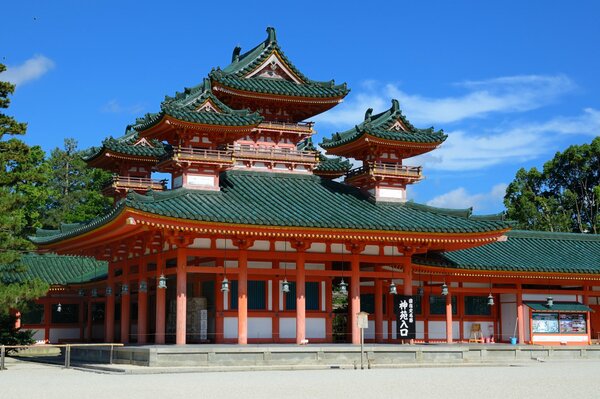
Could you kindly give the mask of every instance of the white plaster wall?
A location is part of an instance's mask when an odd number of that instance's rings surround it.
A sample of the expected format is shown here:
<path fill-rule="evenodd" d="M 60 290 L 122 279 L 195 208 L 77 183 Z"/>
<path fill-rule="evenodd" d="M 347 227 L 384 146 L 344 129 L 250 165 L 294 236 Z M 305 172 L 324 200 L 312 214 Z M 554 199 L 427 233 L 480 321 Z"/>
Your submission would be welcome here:
<path fill-rule="evenodd" d="M 364 250 L 360 253 L 362 254 L 369 255 L 378 255 L 379 253 L 379 246 L 375 245 L 366 245 Z"/>
<path fill-rule="evenodd" d="M 286 269 L 290 270 L 294 270 L 296 269 L 296 265 L 295 262 L 280 262 L 279 268 L 283 270 L 287 270 Z"/>
<path fill-rule="evenodd" d="M 226 239 L 216 239 L 216 248 L 220 249 L 224 249 L 226 245 L 228 250 L 230 249 L 233 250 L 236 248 L 233 244 L 233 241 L 230 239 L 224 240 Z"/>
<path fill-rule="evenodd" d="M 305 263 L 305 269 L 308 270 L 325 270 L 325 264 L 311 263 Z"/>
<path fill-rule="evenodd" d="M 70 339 L 68 340 L 75 339 L 80 339 L 80 328 L 51 328 L 49 332 L 49 339 L 50 343 L 57 343 L 61 340 Z"/>
<path fill-rule="evenodd" d="M 369 320 L 368 323 L 368 327 L 364 332 L 364 338 L 367 339 L 375 339 L 375 321 L 373 320 Z"/>
<path fill-rule="evenodd" d="M 248 338 L 272 338 L 272 318 L 268 317 L 248 317 Z"/>
<path fill-rule="evenodd" d="M 306 338 L 310 339 L 311 338 L 317 338 L 322 339 L 326 338 L 326 318 L 306 318 Z M 295 322 L 294 325 L 295 327 Z"/>
<path fill-rule="evenodd" d="M 276 241 L 275 244 L 275 250 L 281 252 L 296 252 L 296 250 L 291 246 L 290 242 L 287 242 L 287 245 L 285 241 Z"/>
<path fill-rule="evenodd" d="M 488 288 L 490 284 L 482 283 L 468 282 L 464 282 L 463 285 L 463 287 L 468 288 Z"/>
<path fill-rule="evenodd" d="M 257 261 L 248 261 L 248 268 L 259 269 L 270 269 L 272 268 L 272 264 L 271 262 Z"/>
<path fill-rule="evenodd" d="M 279 324 L 280 338 L 284 339 L 287 338 L 296 338 L 296 318 L 279 318 Z"/>
<path fill-rule="evenodd" d="M 327 295 L 326 285 L 325 281 L 322 281 L 321 284 L 321 293 L 320 291 L 321 297 L 321 311 L 326 311 L 326 293 Z"/>
<path fill-rule="evenodd" d="M 238 266 L 238 261 L 236 260 L 226 260 L 225 262 L 225 266 L 228 268 L 237 268 Z"/>
<path fill-rule="evenodd" d="M 195 238 L 193 243 L 190 246 L 190 248 L 210 248 L 211 246 L 211 239 L 207 238 Z"/>
<path fill-rule="evenodd" d="M 389 321 L 385 320 L 383 322 L 383 340 L 388 339 L 388 322 Z"/>
<path fill-rule="evenodd" d="M 505 341 L 509 341 L 511 337 L 515 334 L 515 325 L 517 317 L 517 306 L 515 302 L 511 302 L 507 303 L 501 302 L 501 319 L 502 335 L 499 340 Z M 518 336 L 518 330 L 517 333 Z"/>
<path fill-rule="evenodd" d="M 312 243 L 310 248 L 307 249 L 306 252 L 319 253 L 325 253 L 326 251 L 326 244 L 322 243 Z"/>
<path fill-rule="evenodd" d="M 236 317 L 224 317 L 224 338 L 227 339 L 237 338 L 238 336 L 238 318 Z"/>
<path fill-rule="evenodd" d="M 429 339 L 446 339 L 446 321 L 430 321 L 428 325 Z M 458 321 L 453 321 L 452 326 L 453 332 L 452 330 L 453 339 L 459 340 L 460 336 L 460 332 L 459 328 L 460 326 Z"/>
<path fill-rule="evenodd" d="M 253 246 L 249 248 L 249 250 L 256 251 L 268 251 L 270 248 L 270 242 L 266 240 L 259 240 L 255 241 Z"/>
<path fill-rule="evenodd" d="M 523 301 L 546 301 L 548 296 L 552 296 L 555 302 L 561 301 L 568 302 L 577 302 L 577 295 L 565 295 L 543 294 L 523 294 Z"/>
<path fill-rule="evenodd" d="M 568 335 L 549 335 L 543 334 L 535 335 L 534 333 L 534 339 L 536 343 L 539 342 L 588 342 L 588 334 Z"/>
<path fill-rule="evenodd" d="M 423 321 L 416 321 L 416 338 L 419 339 L 424 339 L 424 326 L 425 322 Z"/>
<path fill-rule="evenodd" d="M 43 329 L 31 329 L 25 330 L 24 328 L 24 331 L 33 331 L 33 336 L 32 336 L 35 341 L 44 341 L 45 339 L 45 330 Z"/>

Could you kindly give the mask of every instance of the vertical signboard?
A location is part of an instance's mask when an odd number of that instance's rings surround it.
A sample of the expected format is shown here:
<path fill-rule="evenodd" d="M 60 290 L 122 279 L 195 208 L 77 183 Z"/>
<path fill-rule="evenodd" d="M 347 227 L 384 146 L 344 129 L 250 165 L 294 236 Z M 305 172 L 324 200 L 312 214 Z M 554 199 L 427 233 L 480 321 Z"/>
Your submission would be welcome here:
<path fill-rule="evenodd" d="M 416 321 L 414 315 L 414 296 L 398 295 L 398 306 L 396 310 L 397 322 L 396 327 L 398 339 L 416 339 Z"/>

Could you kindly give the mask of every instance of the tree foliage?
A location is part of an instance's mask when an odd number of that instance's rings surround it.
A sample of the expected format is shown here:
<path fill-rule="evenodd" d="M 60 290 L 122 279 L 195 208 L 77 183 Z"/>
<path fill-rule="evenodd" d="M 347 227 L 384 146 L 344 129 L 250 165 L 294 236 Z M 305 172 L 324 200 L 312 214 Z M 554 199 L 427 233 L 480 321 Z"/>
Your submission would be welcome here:
<path fill-rule="evenodd" d="M 101 194 L 101 190 L 111 179 L 111 174 L 100 169 L 89 168 L 82 158 L 82 151 L 77 150 L 77 141 L 70 138 L 64 140 L 64 149 L 54 148 L 47 162 L 49 170 L 49 179 L 47 185 L 49 193 L 46 213 L 43 220 L 44 226 L 50 228 L 58 228 L 61 223 L 73 223 L 86 221 L 104 214 L 110 210 L 111 200 Z"/>
<path fill-rule="evenodd" d="M 600 233 L 600 137 L 596 137 L 590 144 L 572 145 L 563 152 L 557 152 L 554 158 L 544 164 L 543 171 L 533 168 L 528 171 L 522 168 L 517 173 L 514 181 L 508 186 L 504 201 L 509 218 L 518 222 L 518 228 L 524 229 L 563 232 Z"/>
<path fill-rule="evenodd" d="M 27 124 L 18 122 L 12 117 L 0 112 L 0 274 L 0 315 L 6 316 L 12 308 L 23 307 L 25 303 L 46 293 L 48 286 L 39 280 L 22 283 L 15 277 L 25 269 L 19 260 L 22 253 L 32 249 L 32 245 L 25 237 L 35 229 L 40 210 L 45 202 L 45 187 L 44 154 L 40 147 L 30 147 L 16 137 L 25 134 Z M 7 109 L 10 103 L 8 96 L 14 92 L 14 85 L 0 81 L 0 109 Z M 7 69 L 0 63 L 0 73 Z"/>

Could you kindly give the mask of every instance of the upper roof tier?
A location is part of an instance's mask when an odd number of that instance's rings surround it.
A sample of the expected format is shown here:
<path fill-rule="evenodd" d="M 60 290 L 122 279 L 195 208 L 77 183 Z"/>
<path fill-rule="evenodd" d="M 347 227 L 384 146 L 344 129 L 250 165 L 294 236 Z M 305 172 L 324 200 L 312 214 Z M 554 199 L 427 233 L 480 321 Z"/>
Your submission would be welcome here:
<path fill-rule="evenodd" d="M 163 133 L 170 131 L 172 126 L 186 127 L 196 129 L 213 130 L 217 129 L 221 132 L 228 129 L 249 130 L 258 125 L 264 119 L 257 113 L 250 112 L 246 109 L 235 110 L 221 101 L 213 94 L 209 80 L 205 79 L 201 84 L 191 88 L 185 88 L 184 93 L 177 92 L 174 97 L 166 96 L 161 105 L 161 111 L 157 113 L 147 114 L 142 118 L 137 119 L 133 127 L 142 137 L 155 137 L 163 139 L 169 139 Z"/>
<path fill-rule="evenodd" d="M 341 101 L 350 92 L 345 83 L 336 86 L 333 80 L 324 82 L 311 80 L 299 71 L 285 55 L 277 43 L 275 29 L 269 26 L 266 40 L 242 55 L 240 46 L 234 49 L 231 64 L 223 69 L 213 69 L 209 75 L 216 94 L 231 106 L 235 108 L 249 108 L 261 111 L 269 120 L 278 120 L 297 121 L 302 120 L 331 108 Z M 266 113 L 265 109 L 275 110 L 284 108 L 286 113 Z"/>
<path fill-rule="evenodd" d="M 399 151 L 403 157 L 413 156 L 430 151 L 445 141 L 447 137 L 442 130 L 435 131 L 433 127 L 426 129 L 419 129 L 414 127 L 403 114 L 400 108 L 398 100 L 393 99 L 391 108 L 379 114 L 372 115 L 373 110 L 369 108 L 366 112 L 364 121 L 353 128 L 344 132 L 334 133 L 331 138 L 324 138 L 320 144 L 328 153 L 361 159 L 366 147 L 372 147 L 375 143 L 381 147 L 388 147 Z"/>

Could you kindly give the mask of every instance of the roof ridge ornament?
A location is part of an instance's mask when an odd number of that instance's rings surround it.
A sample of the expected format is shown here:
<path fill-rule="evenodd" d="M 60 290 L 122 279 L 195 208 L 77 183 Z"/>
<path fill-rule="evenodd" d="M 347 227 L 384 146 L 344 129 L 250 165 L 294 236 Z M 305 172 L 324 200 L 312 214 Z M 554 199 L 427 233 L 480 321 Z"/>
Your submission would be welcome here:
<path fill-rule="evenodd" d="M 373 112 L 373 108 L 368 108 L 365 113 L 365 117 L 364 120 L 367 121 L 371 121 L 371 117 Z"/>
<path fill-rule="evenodd" d="M 396 112 L 400 111 L 400 107 L 399 102 L 397 99 L 392 99 L 392 106 L 391 110 L 393 113 Z"/>
<path fill-rule="evenodd" d="M 234 49 L 232 55 L 232 59 L 231 61 L 232 63 L 237 62 L 239 61 L 239 57 L 241 52 L 241 46 L 237 45 Z"/>
<path fill-rule="evenodd" d="M 276 32 L 274 27 L 267 27 L 266 32 L 267 30 L 268 35 L 267 39 L 267 43 L 276 43 L 277 41 L 276 36 Z"/>

